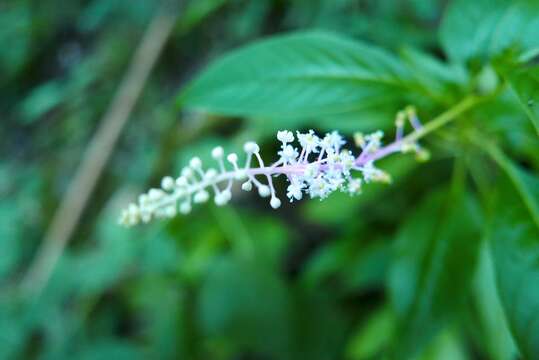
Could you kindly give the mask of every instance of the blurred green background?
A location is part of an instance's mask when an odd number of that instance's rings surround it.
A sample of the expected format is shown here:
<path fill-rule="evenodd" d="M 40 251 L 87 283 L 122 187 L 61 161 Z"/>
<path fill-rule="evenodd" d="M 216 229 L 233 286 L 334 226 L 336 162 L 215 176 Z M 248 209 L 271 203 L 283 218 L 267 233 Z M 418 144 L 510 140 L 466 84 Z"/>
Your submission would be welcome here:
<path fill-rule="evenodd" d="M 448 59 L 437 33 L 449 2 L 442 0 L 196 0 L 164 3 L 150 0 L 0 0 L 0 359 L 362 359 L 391 358 L 450 359 L 510 359 L 537 356 L 539 297 L 539 236 L 527 209 L 539 219 L 537 170 L 539 166 L 538 136 L 512 90 L 501 86 L 495 101 L 484 104 L 465 120 L 424 141 L 433 154 L 431 162 L 419 163 L 409 156 L 397 155 L 379 164 L 394 177 L 393 185 L 370 185 L 360 197 L 333 194 L 327 201 L 286 202 L 278 212 L 252 194 L 236 192 L 231 205 L 220 209 L 212 205 L 197 207 L 191 215 L 125 230 L 116 223 L 121 208 L 147 188 L 158 185 L 163 175 L 176 175 L 192 155 L 208 158 L 211 147 L 220 144 L 228 151 L 239 151 L 244 140 L 254 139 L 263 144 L 265 159 L 276 157 L 275 132 L 280 129 L 338 130 L 349 138 L 354 131 L 392 130 L 394 113 L 409 103 L 405 98 L 358 113 L 292 119 L 227 117 L 179 109 L 175 101 L 179 90 L 210 62 L 226 52 L 266 36 L 296 30 L 324 28 L 397 53 L 413 48 L 433 58 L 432 63 L 414 56 L 424 85 L 447 94 L 448 104 L 468 91 L 479 92 L 504 82 L 484 61 L 468 62 L 444 77 L 441 64 Z M 136 48 L 163 5 L 174 22 L 147 80 L 141 81 L 142 90 L 78 223 L 44 285 L 28 282 L 25 290 L 19 286 L 43 243 L 44 236 L 89 144 L 136 55 Z M 523 318 L 509 316 L 499 294 L 500 282 L 530 289 L 514 307 Z M 425 120 L 445 110 L 443 106 L 416 102 Z M 494 262 L 489 239 L 500 237 L 500 253 L 514 256 Z M 477 131 L 500 146 L 478 145 L 473 140 Z M 496 270 L 507 278 L 496 278 Z"/>

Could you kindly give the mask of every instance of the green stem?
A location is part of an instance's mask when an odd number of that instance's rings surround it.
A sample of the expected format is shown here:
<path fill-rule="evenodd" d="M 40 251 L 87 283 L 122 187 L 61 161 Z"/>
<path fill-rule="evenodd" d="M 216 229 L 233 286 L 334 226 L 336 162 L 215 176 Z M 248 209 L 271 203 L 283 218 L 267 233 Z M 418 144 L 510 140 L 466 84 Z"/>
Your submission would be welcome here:
<path fill-rule="evenodd" d="M 405 143 L 412 143 L 433 131 L 434 131 L 452 121 L 460 115 L 475 106 L 479 103 L 485 99 L 475 96 L 470 96 L 465 98 L 447 111 L 441 114 L 435 118 L 431 121 L 425 124 L 421 129 L 410 134 L 401 140 Z"/>

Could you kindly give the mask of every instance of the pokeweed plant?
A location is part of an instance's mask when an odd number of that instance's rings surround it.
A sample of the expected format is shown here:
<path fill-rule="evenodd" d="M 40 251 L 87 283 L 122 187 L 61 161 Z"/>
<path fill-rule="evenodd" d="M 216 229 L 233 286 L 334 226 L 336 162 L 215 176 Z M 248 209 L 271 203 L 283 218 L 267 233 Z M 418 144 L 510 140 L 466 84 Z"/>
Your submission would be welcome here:
<path fill-rule="evenodd" d="M 449 3 L 439 31 L 441 47 L 448 60 L 443 61 L 413 48 L 404 49 L 397 56 L 375 46 L 332 33 L 314 31 L 275 36 L 234 51 L 211 64 L 179 94 L 178 103 L 181 108 L 228 116 L 237 116 L 265 121 L 276 130 L 281 145 L 276 162 L 265 164 L 258 143 L 249 142 L 244 145 L 245 160 L 218 147 L 211 152 L 217 166 L 203 167 L 199 157 L 194 157 L 177 178 L 165 176 L 160 187 L 152 189 L 123 211 L 120 222 L 127 226 L 191 211 L 192 204 L 209 201 L 211 192 L 216 205 L 223 205 L 231 201 L 233 181 L 240 181 L 242 190 L 255 190 L 276 209 L 281 205 L 283 191 L 291 202 L 307 196 L 323 199 L 336 190 L 357 194 L 366 182 L 391 180 L 389 175 L 376 162 L 392 153 L 414 151 L 421 159 L 429 156 L 417 141 L 436 130 L 443 135 L 438 138 L 456 158 L 454 175 L 446 206 L 438 192 L 406 218 L 398 232 L 395 258 L 392 262 L 388 286 L 390 301 L 398 320 L 393 337 L 395 354 L 414 355 L 443 329 L 450 328 L 449 315 L 459 313 L 457 306 L 469 300 L 472 274 L 492 278 L 493 290 L 475 288 L 472 301 L 503 308 L 503 315 L 481 314 L 479 321 L 486 330 L 483 351 L 497 358 L 510 358 L 515 355 L 514 342 L 523 358 L 536 358 L 539 353 L 539 305 L 537 252 L 539 248 L 539 181 L 536 175 L 504 153 L 502 145 L 528 159 L 532 169 L 538 166 L 536 134 L 539 130 L 539 67 L 537 63 L 539 44 L 539 2 L 532 0 L 454 0 Z M 356 119 L 347 128 L 388 129 L 362 120 L 382 112 L 397 113 L 395 140 L 384 146 L 381 131 L 355 136 L 358 153 L 343 149 L 344 139 L 333 125 L 340 116 Z M 484 225 L 478 226 L 470 215 L 478 196 L 466 190 L 468 176 L 479 191 L 483 206 Z M 332 131 L 320 137 L 312 131 L 305 133 L 295 132 L 298 119 L 307 119 Z M 492 183 L 497 174 L 485 167 L 485 155 L 492 160 L 507 181 Z M 276 189 L 272 182 L 275 176 L 287 177 L 288 183 L 286 190 Z M 415 104 L 423 118 L 433 118 L 421 125 L 412 107 L 399 113 L 408 104 Z M 411 132 L 404 137 L 404 122 L 411 123 Z M 438 131 L 453 120 L 452 130 Z M 536 137 L 530 139 L 529 130 L 534 128 Z M 425 219 L 440 214 L 436 222 Z M 499 343 L 505 347 L 503 351 L 492 345 Z"/>

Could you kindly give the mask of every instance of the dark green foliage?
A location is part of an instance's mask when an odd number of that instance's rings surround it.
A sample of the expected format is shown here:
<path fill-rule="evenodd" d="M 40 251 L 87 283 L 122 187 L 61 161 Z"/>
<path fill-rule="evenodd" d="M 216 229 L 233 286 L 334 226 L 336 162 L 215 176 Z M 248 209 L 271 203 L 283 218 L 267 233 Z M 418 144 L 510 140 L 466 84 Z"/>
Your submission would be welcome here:
<path fill-rule="evenodd" d="M 365 0 L 190 0 L 175 8 L 182 11 L 75 232 L 42 292 L 32 295 L 20 291 L 19 282 L 39 248 L 45 232 L 88 143 L 127 69 L 138 43 L 160 2 L 141 0 L 40 1 L 20 0 L 0 3 L 0 235 L 0 359 L 409 359 L 539 359 L 539 66 L 539 2 L 532 0 Z M 286 202 L 277 212 L 256 197 L 238 190 L 230 207 L 201 206 L 189 215 L 127 230 L 116 225 L 117 212 L 143 189 L 157 186 L 163 175 L 176 175 L 194 154 L 207 161 L 211 147 L 220 144 L 228 151 L 239 151 L 245 140 L 259 141 L 265 159 L 274 160 L 277 147 L 274 135 L 277 129 L 339 131 L 351 139 L 352 132 L 385 130 L 387 143 L 392 139 L 395 112 L 414 104 L 424 124 L 470 96 L 475 101 L 471 109 L 419 141 L 433 153 L 430 162 L 419 163 L 410 155 L 396 154 L 378 164 L 393 177 L 392 185 L 369 184 L 358 197 L 338 193 L 323 201 Z"/>

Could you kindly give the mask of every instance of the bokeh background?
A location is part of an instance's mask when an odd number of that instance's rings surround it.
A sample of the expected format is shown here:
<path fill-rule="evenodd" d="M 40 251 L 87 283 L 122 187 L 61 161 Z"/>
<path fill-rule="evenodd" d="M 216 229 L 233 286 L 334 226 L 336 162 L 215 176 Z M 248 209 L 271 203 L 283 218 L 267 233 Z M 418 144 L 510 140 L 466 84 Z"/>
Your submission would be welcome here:
<path fill-rule="evenodd" d="M 393 175 L 393 185 L 372 185 L 359 197 L 334 194 L 328 200 L 287 204 L 276 212 L 254 194 L 236 192 L 230 207 L 201 206 L 188 216 L 129 229 L 116 225 L 120 209 L 148 187 L 157 186 L 164 175 L 176 175 L 192 155 L 208 159 L 210 150 L 218 144 L 237 152 L 245 140 L 254 139 L 263 144 L 265 159 L 276 157 L 275 131 L 279 129 L 339 130 L 349 138 L 354 131 L 391 130 L 395 112 L 408 104 L 401 102 L 348 116 L 299 119 L 231 118 L 178 109 L 177 92 L 209 63 L 227 51 L 269 35 L 304 29 L 332 30 L 396 52 L 405 47 L 414 47 L 444 61 L 437 31 L 447 2 L 442 0 L 197 0 L 172 2 L 144 0 L 2 0 L 0 6 L 0 357 L 7 359 L 367 359 L 384 357 L 403 331 L 391 299 L 408 296 L 407 282 L 399 277 L 414 258 L 414 234 L 435 221 L 439 201 L 462 164 L 454 160 L 455 154 L 465 156 L 470 150 L 468 144 L 450 131 L 425 142 L 433 151 L 433 160 L 425 164 L 400 154 L 383 162 L 382 167 Z M 464 297 L 437 291 L 434 301 L 442 304 L 433 314 L 421 314 L 431 327 L 411 331 L 405 350 L 424 359 L 513 358 L 516 353 L 495 289 L 491 258 L 479 248 L 479 261 L 473 272 L 454 275 L 469 277 L 469 290 Z M 54 220 L 61 229 L 72 221 L 69 210 L 55 220 L 55 213 L 66 196 L 76 197 L 83 189 L 67 190 L 88 156 L 106 160 L 103 167 L 95 164 L 85 178 L 96 176 L 95 187 L 87 200 L 79 198 L 82 214 L 64 245 L 56 243 L 49 254 L 44 240 Z M 532 170 L 539 165 L 532 126 L 511 97 L 488 114 L 505 114 L 492 128 L 510 130 L 502 139 L 527 161 L 520 164 Z M 126 124 L 117 128 L 118 140 L 112 147 L 94 146 L 99 127 L 126 119 Z M 421 259 L 417 268 L 430 269 L 450 287 L 454 278 L 432 265 L 444 261 L 439 257 Z M 454 268 L 467 265 L 466 251 L 452 259 Z M 404 231 L 402 222 L 422 204 L 417 215 Z M 403 260 L 396 255 L 411 248 L 412 256 Z M 52 263 L 34 264 L 39 257 L 52 257 Z M 109 114 L 116 100 L 121 113 Z M 478 233 L 462 241 L 481 241 Z M 424 301 L 430 300 L 427 276 Z M 478 168 L 492 165 L 485 161 L 476 164 Z M 467 216 L 454 224 L 473 221 Z M 147 47 L 137 52 L 145 38 Z"/>

